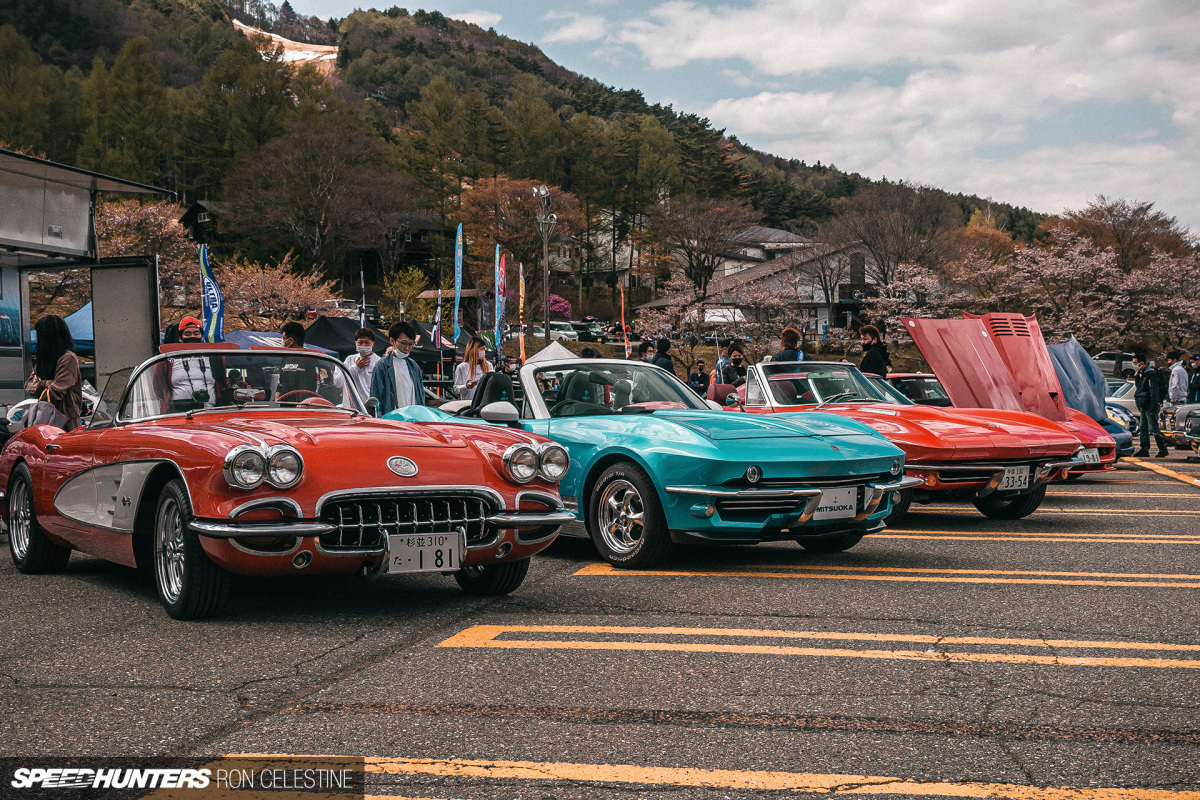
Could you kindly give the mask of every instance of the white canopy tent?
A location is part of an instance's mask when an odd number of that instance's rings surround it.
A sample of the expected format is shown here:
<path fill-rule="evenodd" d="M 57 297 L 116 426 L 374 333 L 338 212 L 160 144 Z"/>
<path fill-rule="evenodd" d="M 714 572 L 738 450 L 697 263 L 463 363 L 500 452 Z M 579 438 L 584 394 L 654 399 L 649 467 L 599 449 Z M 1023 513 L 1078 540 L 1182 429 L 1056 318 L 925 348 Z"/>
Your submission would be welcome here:
<path fill-rule="evenodd" d="M 580 357 L 574 353 L 563 345 L 558 341 L 552 341 L 547 347 L 530 357 L 526 359 L 526 364 L 533 363 L 541 363 L 569 359 L 577 359 Z"/>

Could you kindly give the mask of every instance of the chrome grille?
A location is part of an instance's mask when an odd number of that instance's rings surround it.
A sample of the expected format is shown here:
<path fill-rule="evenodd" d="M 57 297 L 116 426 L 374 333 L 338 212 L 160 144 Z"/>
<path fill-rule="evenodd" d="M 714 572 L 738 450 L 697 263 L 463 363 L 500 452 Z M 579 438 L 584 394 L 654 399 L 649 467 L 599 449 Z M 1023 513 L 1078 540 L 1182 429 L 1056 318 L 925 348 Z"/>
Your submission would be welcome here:
<path fill-rule="evenodd" d="M 862 486 L 869 483 L 890 483 L 898 478 L 890 473 L 881 473 L 873 475 L 851 476 L 828 478 L 781 478 L 761 479 L 757 484 L 750 484 L 743 479 L 731 482 L 727 485 L 735 485 L 758 489 L 831 488 L 854 486 Z"/>
<path fill-rule="evenodd" d="M 742 520 L 759 518 L 775 514 L 786 514 L 797 513 L 803 508 L 806 498 L 791 499 L 727 498 L 717 500 L 715 506 L 723 519 L 734 520 Z"/>
<path fill-rule="evenodd" d="M 498 534 L 485 522 L 486 517 L 497 510 L 483 497 L 468 495 L 444 495 L 430 496 L 383 495 L 333 500 L 325 505 L 320 520 L 335 526 L 335 530 L 318 537 L 321 548 L 328 551 L 376 551 L 384 549 L 386 536 L 393 533 L 410 534 L 445 532 L 465 528 L 468 546 L 485 544 Z"/>

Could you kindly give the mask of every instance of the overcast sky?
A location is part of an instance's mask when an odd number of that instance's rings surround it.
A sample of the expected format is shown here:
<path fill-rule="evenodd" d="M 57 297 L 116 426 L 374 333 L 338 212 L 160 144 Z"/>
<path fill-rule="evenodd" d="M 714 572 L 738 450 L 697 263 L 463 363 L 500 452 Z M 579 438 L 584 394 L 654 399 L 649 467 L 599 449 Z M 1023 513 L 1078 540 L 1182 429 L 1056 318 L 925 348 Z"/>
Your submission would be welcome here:
<path fill-rule="evenodd" d="M 775 154 L 829 164 L 873 178 L 906 179 L 1055 213 L 1082 207 L 1098 194 L 1152 202 L 1200 234 L 1200 4 L 1185 0 L 1019 0 L 987 5 L 976 0 L 765 0 L 635 2 L 631 0 L 590 0 L 560 4 L 531 0 L 428 0 L 408 8 L 435 10 L 541 47 L 557 64 L 610 85 L 641 90 L 648 100 L 702 115 L 750 145 Z M 341 17 L 362 5 L 349 0 L 291 0 L 299 13 Z"/>

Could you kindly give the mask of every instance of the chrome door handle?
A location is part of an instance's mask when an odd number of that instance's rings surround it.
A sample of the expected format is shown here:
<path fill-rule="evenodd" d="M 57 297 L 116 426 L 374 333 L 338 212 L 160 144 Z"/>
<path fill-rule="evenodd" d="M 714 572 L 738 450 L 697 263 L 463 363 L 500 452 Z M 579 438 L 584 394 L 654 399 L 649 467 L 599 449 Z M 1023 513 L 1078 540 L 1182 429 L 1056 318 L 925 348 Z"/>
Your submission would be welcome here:
<path fill-rule="evenodd" d="M 54 443 L 47 443 L 44 448 L 47 453 L 55 452 L 61 449 L 61 445 Z"/>

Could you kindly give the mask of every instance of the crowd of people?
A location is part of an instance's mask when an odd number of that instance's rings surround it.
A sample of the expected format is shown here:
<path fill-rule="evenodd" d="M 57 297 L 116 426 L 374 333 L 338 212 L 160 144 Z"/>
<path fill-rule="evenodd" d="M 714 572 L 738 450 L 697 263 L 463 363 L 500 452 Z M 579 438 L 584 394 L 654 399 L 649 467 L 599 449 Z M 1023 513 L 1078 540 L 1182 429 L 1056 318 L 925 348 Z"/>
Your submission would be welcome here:
<path fill-rule="evenodd" d="M 375 331 L 364 327 L 354 334 L 355 350 L 343 363 L 358 395 L 379 402 L 375 413 L 384 414 L 404 406 L 426 404 L 425 377 L 419 364 L 411 356 L 421 332 L 410 322 L 398 321 L 387 330 L 388 346 L 383 356 L 377 355 Z M 1133 355 L 1135 398 L 1140 417 L 1140 456 L 1148 457 L 1152 439 L 1158 447 L 1157 457 L 1167 457 L 1169 447 L 1158 426 L 1161 407 L 1200 401 L 1200 361 L 1194 365 L 1190 354 L 1178 349 L 1166 353 L 1166 368 L 1160 368 L 1141 351 Z M 61 317 L 47 314 L 35 325 L 38 347 L 34 368 L 25 385 L 26 396 L 39 398 L 56 409 L 66 430 L 79 426 L 82 409 L 82 378 L 69 327 Z M 210 357 L 184 356 L 163 361 L 157 381 L 162 387 L 165 410 L 186 411 L 213 406 L 226 388 L 218 362 Z M 736 338 L 718 341 L 718 356 L 710 373 L 704 360 L 697 359 L 685 378 L 689 386 L 703 397 L 712 383 L 738 387 L 746 383 L 747 367 L 745 344 Z M 487 342 L 477 335 L 468 340 L 462 361 L 454 368 L 452 386 L 458 399 L 470 401 L 484 376 L 493 371 L 515 374 L 520 366 L 512 356 L 500 354 L 495 365 L 487 359 Z M 859 368 L 866 374 L 886 375 L 891 369 L 890 357 L 879 328 L 866 324 L 858 330 L 863 353 Z M 670 338 L 642 339 L 637 347 L 637 359 L 677 375 Z M 280 371 L 279 393 L 314 390 L 319 380 L 311 364 L 297 362 L 293 369 Z M 806 361 L 798 330 L 790 326 L 780 331 L 779 350 L 765 360 L 774 362 Z M 189 315 L 166 331 L 165 343 L 198 344 L 203 342 L 202 322 Z M 284 348 L 305 348 L 305 326 L 293 320 L 280 328 Z M 342 392 L 349 392 L 340 373 L 334 375 L 334 383 Z M 584 347 L 580 355 L 584 358 L 600 357 L 595 348 Z"/>

